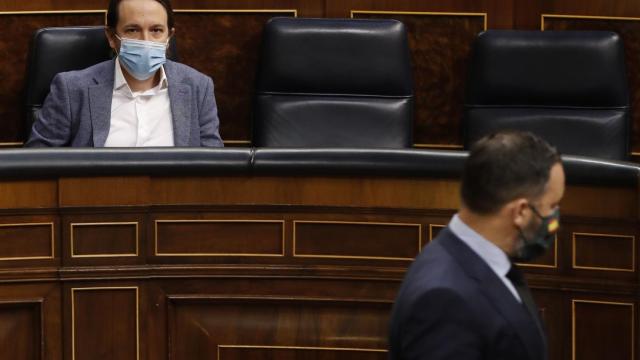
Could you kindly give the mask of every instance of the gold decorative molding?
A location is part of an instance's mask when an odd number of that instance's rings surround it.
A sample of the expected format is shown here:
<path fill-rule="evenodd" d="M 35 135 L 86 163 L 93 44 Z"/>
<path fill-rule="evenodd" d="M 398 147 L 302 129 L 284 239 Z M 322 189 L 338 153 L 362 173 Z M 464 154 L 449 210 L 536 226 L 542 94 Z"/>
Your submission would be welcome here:
<path fill-rule="evenodd" d="M 70 223 L 70 248 L 71 258 L 99 258 L 122 257 L 134 257 L 139 255 L 139 222 L 97 222 L 95 223 Z M 79 255 L 75 253 L 74 242 L 74 228 L 77 227 L 105 226 L 122 226 L 125 225 L 135 225 L 135 253 L 107 253 L 101 254 Z"/>
<path fill-rule="evenodd" d="M 335 347 L 317 347 L 295 346 L 281 346 L 259 345 L 229 345 L 219 344 L 217 347 L 217 360 L 223 360 L 220 355 L 220 349 L 247 349 L 280 350 L 296 350 L 319 351 L 330 351 L 353 352 L 364 352 L 383 353 L 387 353 L 387 349 L 365 348 L 357 348 Z"/>
<path fill-rule="evenodd" d="M 635 272 L 636 250 L 635 240 L 635 236 L 629 235 L 600 234 L 596 233 L 585 233 L 574 232 L 572 235 L 572 267 L 575 269 L 598 270 L 603 271 L 630 272 Z M 631 254 L 632 256 L 632 268 L 615 268 L 605 267 L 583 266 L 577 265 L 576 258 L 576 235 L 582 236 L 593 237 L 598 237 L 623 238 L 631 240 L 632 248 Z"/>
<path fill-rule="evenodd" d="M 71 332 L 72 330 L 71 339 L 71 346 L 72 360 L 75 360 L 75 355 L 76 351 L 75 346 L 76 335 L 75 328 L 75 292 L 86 291 L 116 290 L 134 290 L 136 299 L 136 360 L 140 360 L 140 337 L 139 314 L 140 310 L 139 303 L 139 286 L 123 286 L 121 287 L 97 287 L 75 288 L 71 288 Z"/>
<path fill-rule="evenodd" d="M 297 9 L 174 9 L 174 13 L 233 13 L 281 13 L 289 13 L 293 15 L 293 17 L 297 17 Z"/>
<path fill-rule="evenodd" d="M 640 21 L 640 18 L 636 17 L 623 17 L 601 16 L 575 15 L 557 14 L 541 14 L 541 30 L 544 31 L 545 18 L 568 19 L 598 20 L 631 21 Z"/>
<path fill-rule="evenodd" d="M 414 142 L 413 147 L 417 148 L 436 149 L 457 150 L 463 150 L 464 146 L 463 145 L 451 144 L 431 144 L 415 143 Z"/>
<path fill-rule="evenodd" d="M 154 256 L 196 257 L 211 256 L 221 257 L 224 256 L 247 257 L 281 257 L 285 256 L 285 220 L 237 220 L 233 219 L 229 220 L 223 220 L 219 219 L 213 220 L 196 220 L 189 219 L 185 220 L 154 220 Z M 158 225 L 163 223 L 173 224 L 184 223 L 266 223 L 281 224 L 281 243 L 282 253 L 265 254 L 245 253 L 163 253 L 158 252 Z"/>
<path fill-rule="evenodd" d="M 572 351 L 572 360 L 576 360 L 576 316 L 575 309 L 577 303 L 594 304 L 606 305 L 623 306 L 627 306 L 631 307 L 631 315 L 630 319 L 631 325 L 631 353 L 632 355 L 630 359 L 631 360 L 635 359 L 635 353 L 634 349 L 636 340 L 635 337 L 635 307 L 634 303 L 633 303 L 602 301 L 588 300 L 572 299 L 571 308 L 572 306 L 572 325 L 571 323 L 572 329 L 571 343 Z"/>
<path fill-rule="evenodd" d="M 368 222 L 333 221 L 303 221 L 297 220 L 293 222 L 293 257 L 310 258 L 348 259 L 386 260 L 405 260 L 414 261 L 413 257 L 408 258 L 402 257 L 388 257 L 374 256 L 326 255 L 322 254 L 318 255 L 303 255 L 297 254 L 297 250 L 296 243 L 297 243 L 296 232 L 297 224 L 334 224 L 357 225 L 389 226 L 410 227 L 416 227 L 418 231 L 418 244 L 417 253 L 420 253 L 422 246 L 422 224 L 400 223 Z"/>
<path fill-rule="evenodd" d="M 431 16 L 455 16 L 468 17 L 477 16 L 483 18 L 483 30 L 487 31 L 487 13 L 461 12 L 430 12 L 408 11 L 387 11 L 365 10 L 351 10 L 350 13 L 351 18 L 354 18 L 354 15 L 361 14 L 369 14 L 408 15 Z"/>
<path fill-rule="evenodd" d="M 51 256 L 36 256 L 14 257 L 0 257 L 0 261 L 30 260 L 53 259 L 55 258 L 55 247 L 54 222 L 44 222 L 42 223 L 12 223 L 0 224 L 0 228 L 11 227 L 27 227 L 46 226 L 50 227 Z"/>
<path fill-rule="evenodd" d="M 431 242 L 434 238 L 434 228 L 446 228 L 446 225 L 434 224 L 429 224 L 429 242 Z"/>
<path fill-rule="evenodd" d="M 251 145 L 252 142 L 249 140 L 223 140 L 224 145 L 225 144 L 236 145 Z"/>

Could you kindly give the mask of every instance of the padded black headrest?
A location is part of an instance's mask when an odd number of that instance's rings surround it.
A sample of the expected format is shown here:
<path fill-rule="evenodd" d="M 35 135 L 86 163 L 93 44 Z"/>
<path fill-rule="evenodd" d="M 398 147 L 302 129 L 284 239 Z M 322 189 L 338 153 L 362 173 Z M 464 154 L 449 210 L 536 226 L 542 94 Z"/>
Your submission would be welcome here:
<path fill-rule="evenodd" d="M 337 94 L 388 96 L 409 96 L 413 94 L 412 76 L 408 46 L 405 26 L 397 20 L 327 19 L 293 18 L 272 18 L 265 26 L 263 36 L 263 49 L 257 83 L 257 92 L 339 95 Z"/>
<path fill-rule="evenodd" d="M 413 87 L 409 48 L 404 24 L 394 20 L 380 20 L 273 18 L 265 25 L 262 50 L 257 77 L 253 135 L 253 145 L 269 147 L 376 147 L 395 148 L 410 147 L 412 143 L 413 109 Z"/>
<path fill-rule="evenodd" d="M 50 84 L 54 76 L 61 72 L 82 69 L 111 58 L 111 50 L 105 35 L 104 26 L 92 26 L 90 27 L 68 27 L 44 28 L 36 31 L 32 40 L 29 58 L 27 78 L 26 97 L 25 101 L 26 105 L 41 105 L 49 91 Z"/>
<path fill-rule="evenodd" d="M 480 34 L 475 43 L 467 85 L 464 128 L 465 132 L 464 143 L 467 148 L 480 137 L 499 130 L 507 129 L 531 131 L 553 144 L 563 153 L 612 160 L 627 160 L 629 151 L 630 125 L 629 99 L 622 41 L 618 35 L 612 32 L 590 31 L 506 31 L 492 30 Z"/>
<path fill-rule="evenodd" d="M 616 33 L 604 31 L 529 31 L 489 30 L 478 35 L 474 46 L 467 90 L 467 103 L 471 105 L 532 106 L 583 107 L 598 108 L 623 107 L 628 106 L 629 101 L 622 40 Z"/>

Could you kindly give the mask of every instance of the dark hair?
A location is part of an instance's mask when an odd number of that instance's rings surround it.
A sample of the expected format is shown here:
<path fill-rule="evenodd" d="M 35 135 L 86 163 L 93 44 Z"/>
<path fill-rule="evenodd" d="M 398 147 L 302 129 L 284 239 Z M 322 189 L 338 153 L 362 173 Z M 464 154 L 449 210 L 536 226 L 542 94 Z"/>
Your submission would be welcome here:
<path fill-rule="evenodd" d="M 472 147 L 464 168 L 461 187 L 461 196 L 463 204 L 472 211 L 481 214 L 491 214 L 496 212 L 508 202 L 521 197 L 534 199 L 543 194 L 549 179 L 552 166 L 561 161 L 559 152 L 545 141 L 529 132 L 506 131 L 492 134 L 477 141 Z"/>
<path fill-rule="evenodd" d="M 119 5 L 123 0 L 110 0 L 108 7 L 107 14 L 107 27 L 112 29 L 116 28 L 119 18 Z M 174 26 L 174 16 L 173 11 L 170 0 L 155 0 L 163 6 L 167 13 L 168 27 L 171 30 Z"/>

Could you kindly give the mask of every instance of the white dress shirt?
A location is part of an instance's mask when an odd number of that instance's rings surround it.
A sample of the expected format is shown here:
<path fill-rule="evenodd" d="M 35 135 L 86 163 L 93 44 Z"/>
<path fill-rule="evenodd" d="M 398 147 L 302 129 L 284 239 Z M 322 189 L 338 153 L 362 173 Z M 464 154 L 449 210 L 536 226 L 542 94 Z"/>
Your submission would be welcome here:
<path fill-rule="evenodd" d="M 453 217 L 448 225 L 448 227 L 452 232 L 475 252 L 480 258 L 484 260 L 519 302 L 522 302 L 513 284 L 506 276 L 511 267 L 511 262 L 503 250 L 491 242 L 486 239 L 471 228 L 462 221 L 456 213 Z"/>
<path fill-rule="evenodd" d="M 163 67 L 161 67 L 161 82 L 155 87 L 146 91 L 132 92 L 123 74 L 119 60 L 116 58 L 113 95 L 111 109 L 110 129 L 104 147 L 131 147 L 174 146 L 174 142 L 171 107 L 168 92 L 168 82 Z"/>

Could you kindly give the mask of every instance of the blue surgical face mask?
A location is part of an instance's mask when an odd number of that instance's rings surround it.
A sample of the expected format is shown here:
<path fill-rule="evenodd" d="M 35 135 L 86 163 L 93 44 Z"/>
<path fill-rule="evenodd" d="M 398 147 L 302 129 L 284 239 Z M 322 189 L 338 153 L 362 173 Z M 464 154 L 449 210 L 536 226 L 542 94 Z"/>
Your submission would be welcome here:
<path fill-rule="evenodd" d="M 153 76 L 156 72 L 166 61 L 166 50 L 168 42 L 162 43 L 150 41 L 121 38 L 117 34 L 116 36 L 121 42 L 119 57 L 121 63 L 126 69 L 130 75 L 139 80 L 146 80 Z"/>

